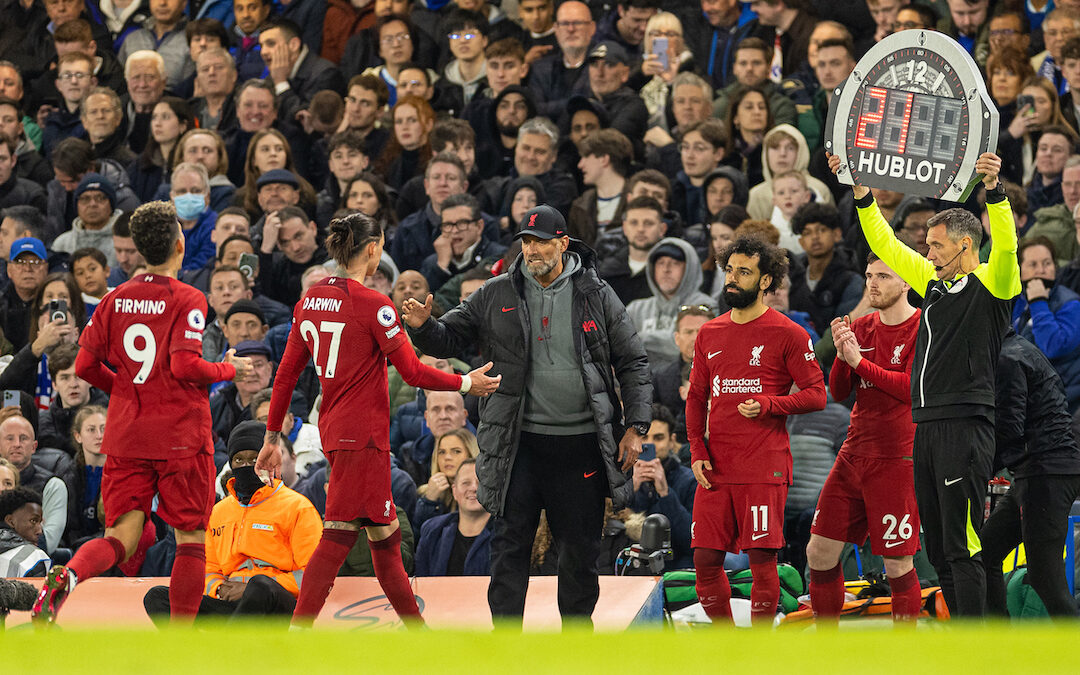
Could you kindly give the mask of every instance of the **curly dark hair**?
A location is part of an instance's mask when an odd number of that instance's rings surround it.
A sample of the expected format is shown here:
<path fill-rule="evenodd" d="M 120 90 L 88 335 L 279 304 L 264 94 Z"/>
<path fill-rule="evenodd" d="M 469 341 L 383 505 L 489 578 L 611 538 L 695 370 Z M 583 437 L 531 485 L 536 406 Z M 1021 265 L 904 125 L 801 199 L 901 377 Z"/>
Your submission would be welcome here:
<path fill-rule="evenodd" d="M 758 259 L 759 275 L 769 275 L 771 279 L 770 285 L 765 289 L 765 293 L 772 293 L 781 286 L 788 273 L 789 261 L 786 251 L 778 246 L 773 245 L 758 237 L 742 235 L 717 254 L 717 263 L 719 271 L 725 269 L 731 255 L 738 254 Z"/>
<path fill-rule="evenodd" d="M 180 227 L 175 210 L 171 202 L 155 201 L 140 205 L 133 213 L 129 222 L 129 227 L 133 241 L 138 251 L 150 266 L 161 265 L 168 261 L 180 231 Z"/>
<path fill-rule="evenodd" d="M 34 503 L 42 505 L 42 498 L 39 492 L 27 487 L 21 486 L 0 492 L 0 523 L 5 518 L 21 508 L 27 504 Z"/>
<path fill-rule="evenodd" d="M 800 237 L 805 226 L 811 223 L 818 223 L 832 229 L 842 229 L 842 224 L 838 210 L 832 206 L 815 202 L 810 202 L 798 208 L 791 220 L 790 226 L 793 233 Z"/>

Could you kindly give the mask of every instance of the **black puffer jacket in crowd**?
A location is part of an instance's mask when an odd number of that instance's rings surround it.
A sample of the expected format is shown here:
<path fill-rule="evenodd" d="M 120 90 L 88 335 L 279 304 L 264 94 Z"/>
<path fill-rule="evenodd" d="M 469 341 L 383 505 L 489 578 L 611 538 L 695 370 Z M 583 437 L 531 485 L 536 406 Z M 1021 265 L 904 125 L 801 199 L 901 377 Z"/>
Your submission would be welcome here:
<path fill-rule="evenodd" d="M 461 304 L 437 320 L 430 319 L 418 329 L 408 329 L 415 345 L 427 354 L 439 357 L 454 357 L 475 342 L 483 359 L 494 364 L 488 375 L 503 375 L 499 390 L 480 401 L 480 420 L 477 437 L 481 452 L 477 460 L 480 502 L 492 515 L 502 515 L 520 435 L 527 375 L 530 366 L 531 330 L 520 254 L 505 275 L 493 278 Z M 617 463 L 618 445 L 627 426 L 650 423 L 651 417 L 652 388 L 646 352 L 623 306 L 612 289 L 596 275 L 592 250 L 579 243 L 573 243 L 570 250 L 581 256 L 582 267 L 572 275 L 574 326 L 583 325 L 583 331 L 575 332 L 582 375 L 596 427 L 610 493 L 616 511 L 629 503 L 633 487 Z M 502 308 L 519 308 L 519 311 L 506 311 Z M 616 391 L 617 379 L 622 401 Z"/>

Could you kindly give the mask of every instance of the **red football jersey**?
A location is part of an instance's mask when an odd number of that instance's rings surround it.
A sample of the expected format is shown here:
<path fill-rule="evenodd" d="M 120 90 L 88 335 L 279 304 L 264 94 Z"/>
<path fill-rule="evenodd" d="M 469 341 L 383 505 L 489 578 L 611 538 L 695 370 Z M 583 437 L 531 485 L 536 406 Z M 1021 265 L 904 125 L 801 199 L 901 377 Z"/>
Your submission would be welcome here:
<path fill-rule="evenodd" d="M 791 484 L 792 464 L 789 440 L 785 424 L 787 415 L 822 410 L 826 402 L 824 380 L 807 332 L 784 315 L 770 308 L 758 318 L 746 324 L 733 323 L 729 312 L 704 324 L 697 336 L 686 409 L 687 432 L 691 445 L 692 460 L 707 459 L 713 466 L 710 482 Z M 751 398 L 762 404 L 757 418 L 747 419 L 738 410 L 738 405 Z M 799 387 L 799 393 L 789 394 L 793 383 Z M 709 441 L 705 440 L 706 417 L 708 421 Z"/>
<path fill-rule="evenodd" d="M 167 276 L 144 274 L 133 278 L 115 289 L 103 298 L 80 338 L 80 346 L 117 370 L 109 402 L 103 452 L 111 456 L 150 459 L 179 458 L 212 451 L 211 417 L 206 386 L 193 381 L 176 378 L 169 362 L 174 351 L 187 350 L 201 356 L 208 301 L 197 289 Z"/>
<path fill-rule="evenodd" d="M 921 312 L 918 308 L 908 320 L 893 326 L 882 324 L 878 311 L 859 318 L 851 326 L 860 346 L 863 359 L 854 371 L 842 360 L 837 358 L 830 373 L 830 387 L 834 400 L 842 401 L 848 398 L 853 387 L 857 387 L 848 434 L 841 451 L 864 457 L 898 458 L 911 456 L 916 425 L 912 421 L 910 376 Z"/>
<path fill-rule="evenodd" d="M 322 388 L 322 399 L 318 422 L 323 448 L 327 451 L 373 447 L 389 451 L 389 399 L 386 356 L 408 343 L 392 302 L 387 296 L 367 288 L 355 280 L 333 276 L 312 286 L 295 306 L 293 324 L 278 376 L 299 371 L 312 357 Z M 295 378 L 281 377 L 282 389 L 295 383 Z M 270 427 L 281 424 L 271 409 Z"/>

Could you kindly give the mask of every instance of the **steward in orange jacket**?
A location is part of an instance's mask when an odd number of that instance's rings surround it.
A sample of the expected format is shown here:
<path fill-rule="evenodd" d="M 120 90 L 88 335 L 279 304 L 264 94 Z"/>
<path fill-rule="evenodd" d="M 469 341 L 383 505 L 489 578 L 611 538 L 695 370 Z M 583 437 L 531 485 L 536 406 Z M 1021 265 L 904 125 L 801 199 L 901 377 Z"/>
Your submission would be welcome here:
<path fill-rule="evenodd" d="M 206 544 L 206 578 L 205 595 L 217 598 L 217 588 L 226 580 L 247 583 L 252 576 L 269 576 L 294 596 L 298 595 L 302 574 L 322 534 L 322 519 L 308 499 L 276 480 L 269 486 L 263 486 L 254 493 L 247 504 L 241 503 L 236 492 L 236 478 L 231 478 L 226 486 L 229 495 L 214 506 L 207 529 Z"/>

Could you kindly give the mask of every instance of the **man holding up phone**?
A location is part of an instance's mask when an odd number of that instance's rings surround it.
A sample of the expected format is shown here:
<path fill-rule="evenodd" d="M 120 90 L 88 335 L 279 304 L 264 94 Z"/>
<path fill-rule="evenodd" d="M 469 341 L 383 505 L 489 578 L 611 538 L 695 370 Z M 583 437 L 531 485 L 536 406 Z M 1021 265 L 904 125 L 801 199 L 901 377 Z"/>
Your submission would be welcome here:
<path fill-rule="evenodd" d="M 667 570 L 685 569 L 693 566 L 693 552 L 690 545 L 691 517 L 697 484 L 692 471 L 680 463 L 676 454 L 679 448 L 675 433 L 676 421 L 671 411 L 662 404 L 654 403 L 651 409 L 651 424 L 640 454 L 632 472 L 634 495 L 630 507 L 633 511 L 647 515 L 658 513 L 667 516 L 671 526 L 671 540 L 674 557 L 664 565 Z"/>

